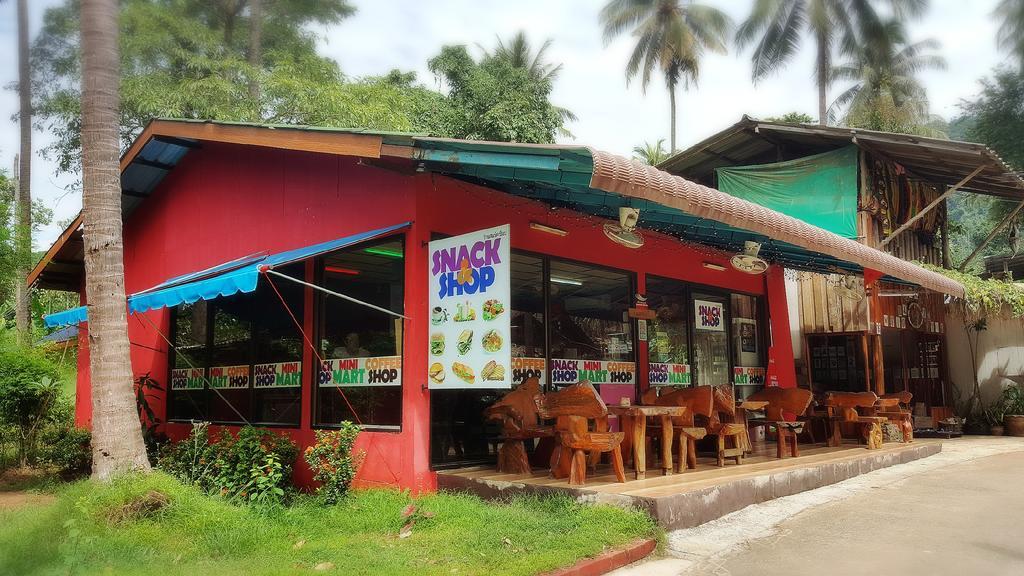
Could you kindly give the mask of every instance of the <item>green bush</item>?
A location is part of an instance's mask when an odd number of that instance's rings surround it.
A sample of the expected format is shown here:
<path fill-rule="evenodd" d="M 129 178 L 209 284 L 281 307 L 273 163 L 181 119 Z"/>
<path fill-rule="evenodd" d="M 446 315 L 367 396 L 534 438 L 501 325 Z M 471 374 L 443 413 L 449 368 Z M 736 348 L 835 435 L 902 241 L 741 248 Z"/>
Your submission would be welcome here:
<path fill-rule="evenodd" d="M 59 370 L 55 364 L 37 351 L 19 346 L 0 346 L 0 424 L 15 428 L 16 443 L 19 463 L 24 466 L 35 461 L 38 435 L 47 421 L 51 408 L 60 397 Z"/>
<path fill-rule="evenodd" d="M 297 455 L 297 447 L 288 437 L 263 429 L 248 426 L 241 428 L 236 436 L 226 429 L 211 442 L 207 423 L 197 423 L 186 440 L 165 446 L 158 460 L 158 467 L 185 483 L 197 486 L 209 494 L 217 495 L 232 501 L 248 503 L 261 507 L 272 507 L 283 503 L 289 494 L 293 464 Z"/>
<path fill-rule="evenodd" d="M 314 473 L 314 480 L 321 483 L 317 491 L 328 503 L 336 503 L 346 495 L 364 456 L 362 453 L 353 454 L 353 447 L 360 430 L 358 426 L 345 420 L 339 430 L 316 430 L 316 443 L 306 448 L 304 457 Z"/>
<path fill-rule="evenodd" d="M 70 399 L 62 398 L 55 404 L 48 417 L 48 419 L 39 436 L 38 463 L 55 468 L 62 477 L 69 478 L 88 474 L 91 469 L 91 435 L 88 430 L 77 428 L 74 423 L 74 405 Z"/>

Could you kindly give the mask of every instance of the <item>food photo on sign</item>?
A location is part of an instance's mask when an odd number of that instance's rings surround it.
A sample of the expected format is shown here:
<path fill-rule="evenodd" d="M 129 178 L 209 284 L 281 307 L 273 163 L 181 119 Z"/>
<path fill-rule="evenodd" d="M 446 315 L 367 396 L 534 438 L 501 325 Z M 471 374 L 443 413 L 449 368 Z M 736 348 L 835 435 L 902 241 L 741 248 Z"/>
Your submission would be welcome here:
<path fill-rule="evenodd" d="M 510 340 L 511 324 L 508 310 L 510 298 L 510 234 L 508 224 L 431 242 L 429 246 L 430 332 L 428 342 L 428 383 L 430 388 L 511 388 L 513 371 Z"/>

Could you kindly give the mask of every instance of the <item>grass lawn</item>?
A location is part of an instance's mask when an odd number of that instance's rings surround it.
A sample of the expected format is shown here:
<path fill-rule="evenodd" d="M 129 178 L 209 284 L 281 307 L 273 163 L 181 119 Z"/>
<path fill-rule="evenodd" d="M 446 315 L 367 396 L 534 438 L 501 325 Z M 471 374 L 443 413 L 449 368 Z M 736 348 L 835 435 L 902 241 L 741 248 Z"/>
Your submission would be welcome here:
<path fill-rule="evenodd" d="M 161 576 L 207 574 L 252 576 L 286 574 L 416 574 L 533 574 L 562 566 L 641 537 L 656 537 L 660 532 L 645 514 L 609 507 L 580 505 L 567 498 L 523 498 L 496 505 L 467 495 L 439 494 L 413 499 L 398 491 L 355 491 L 345 503 L 329 507 L 308 496 L 288 508 L 262 513 L 209 497 L 159 472 L 145 477 L 126 477 L 103 487 L 84 480 L 61 489 L 55 503 L 0 511 L 0 574 L 36 575 L 53 574 L 104 574 Z M 398 538 L 404 508 L 412 502 L 434 516 L 418 520 L 408 538 Z M 136 512 L 130 505 L 153 490 L 167 496 L 169 503 L 155 512 Z"/>

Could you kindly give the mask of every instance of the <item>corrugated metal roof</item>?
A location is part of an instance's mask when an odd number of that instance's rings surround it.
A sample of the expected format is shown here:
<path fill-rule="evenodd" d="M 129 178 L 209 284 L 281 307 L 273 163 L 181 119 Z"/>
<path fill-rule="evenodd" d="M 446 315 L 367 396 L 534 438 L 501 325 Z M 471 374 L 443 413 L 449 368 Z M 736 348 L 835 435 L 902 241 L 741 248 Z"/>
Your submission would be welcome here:
<path fill-rule="evenodd" d="M 1010 167 L 992 150 L 981 144 L 859 129 L 762 121 L 744 116 L 740 122 L 671 157 L 659 165 L 661 169 L 707 185 L 714 185 L 714 170 L 720 167 L 759 164 L 791 159 L 827 151 L 854 144 L 879 158 L 896 162 L 906 169 L 909 177 L 930 182 L 943 188 L 954 185 L 980 166 L 985 167 L 961 189 L 966 191 L 1015 199 L 1024 199 L 1024 179 Z"/>

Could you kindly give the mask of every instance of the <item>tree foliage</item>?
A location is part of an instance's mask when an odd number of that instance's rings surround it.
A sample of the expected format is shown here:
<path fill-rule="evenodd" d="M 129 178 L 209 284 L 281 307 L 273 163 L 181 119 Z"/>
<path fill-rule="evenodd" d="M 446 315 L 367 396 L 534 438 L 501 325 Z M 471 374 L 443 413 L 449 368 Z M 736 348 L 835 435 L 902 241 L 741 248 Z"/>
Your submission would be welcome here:
<path fill-rule="evenodd" d="M 1024 0 L 1001 0 L 997 6 L 993 14 L 1000 24 L 997 35 L 997 45 L 1003 50 L 1008 52 L 1016 59 L 1021 70 L 1024 70 Z"/>
<path fill-rule="evenodd" d="M 903 21 L 896 18 L 883 20 L 865 19 L 858 30 L 855 51 L 849 60 L 831 69 L 831 80 L 847 81 L 853 83 L 836 98 L 829 112 L 831 116 L 841 109 L 845 109 L 844 125 L 891 132 L 916 134 L 935 137 L 945 137 L 945 133 L 939 133 L 930 112 L 926 90 L 916 76 L 920 72 L 933 69 L 945 69 L 946 64 L 943 58 L 933 53 L 941 45 L 934 38 L 910 43 Z"/>
<path fill-rule="evenodd" d="M 646 142 L 633 148 L 633 157 L 652 166 L 656 166 L 670 157 L 669 151 L 664 148 L 664 139 L 658 139 L 655 143 Z"/>
<path fill-rule="evenodd" d="M 475 61 L 464 45 L 444 46 L 440 53 L 428 61 L 429 70 L 442 79 L 447 87 L 448 106 L 446 136 L 458 138 L 538 143 L 551 143 L 562 128 L 566 119 L 563 109 L 551 104 L 549 99 L 553 87 L 550 74 L 541 74 L 523 61 L 517 61 L 502 54 L 501 50 Z"/>
<path fill-rule="evenodd" d="M 817 122 L 813 117 L 806 113 L 793 111 L 784 114 L 780 116 L 768 117 L 765 121 L 773 122 L 797 124 L 813 124 Z"/>

